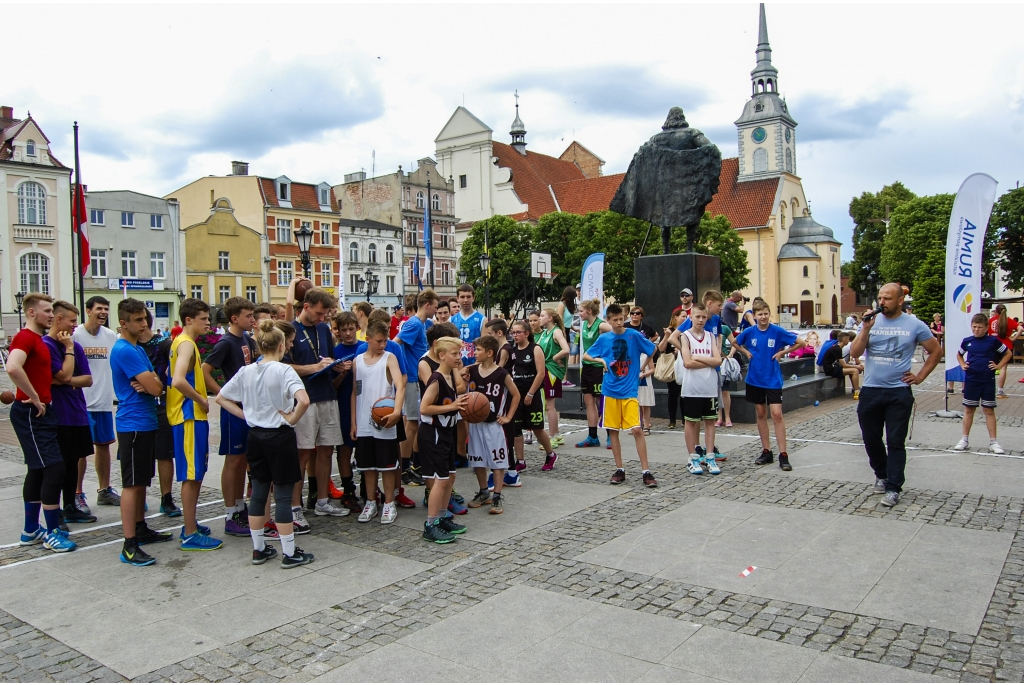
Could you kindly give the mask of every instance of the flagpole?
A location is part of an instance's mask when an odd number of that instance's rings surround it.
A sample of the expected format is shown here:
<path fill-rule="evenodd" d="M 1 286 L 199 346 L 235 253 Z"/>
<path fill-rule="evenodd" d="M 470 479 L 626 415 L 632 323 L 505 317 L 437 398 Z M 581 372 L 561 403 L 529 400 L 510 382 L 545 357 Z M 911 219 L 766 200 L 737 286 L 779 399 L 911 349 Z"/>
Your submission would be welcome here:
<path fill-rule="evenodd" d="M 85 312 L 84 281 L 84 267 L 82 230 L 81 226 L 84 221 L 85 217 L 78 217 L 79 223 L 77 227 L 78 252 L 77 257 L 79 301 L 80 301 L 80 309 L 83 317 Z M 75 181 L 76 191 L 75 206 L 78 207 L 77 194 L 81 192 L 84 199 L 84 191 L 82 190 L 80 174 L 79 143 L 79 128 L 76 120 L 74 126 Z"/>
<path fill-rule="evenodd" d="M 77 290 L 75 287 L 77 276 L 76 270 L 78 262 L 77 255 L 80 250 L 76 247 L 77 224 L 78 218 L 77 216 L 78 210 L 76 202 L 77 198 L 77 189 L 73 182 L 70 186 L 72 232 L 71 236 L 72 258 L 72 279 L 73 289 Z M 72 299 L 73 304 L 81 304 L 77 291 Z"/>

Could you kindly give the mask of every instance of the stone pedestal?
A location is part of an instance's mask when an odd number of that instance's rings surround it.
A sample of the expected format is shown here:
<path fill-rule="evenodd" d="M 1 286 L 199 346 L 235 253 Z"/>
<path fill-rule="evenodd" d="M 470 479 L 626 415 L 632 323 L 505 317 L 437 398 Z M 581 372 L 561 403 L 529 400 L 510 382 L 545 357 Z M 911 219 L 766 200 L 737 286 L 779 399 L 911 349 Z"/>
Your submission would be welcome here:
<path fill-rule="evenodd" d="M 684 288 L 690 288 L 694 294 L 694 302 L 700 301 L 705 291 L 711 289 L 720 290 L 720 261 L 718 257 L 694 253 L 646 256 L 636 259 L 634 263 L 635 283 L 635 303 L 645 310 L 645 320 L 659 332 L 667 326 L 673 309 L 680 305 L 679 292 Z"/>

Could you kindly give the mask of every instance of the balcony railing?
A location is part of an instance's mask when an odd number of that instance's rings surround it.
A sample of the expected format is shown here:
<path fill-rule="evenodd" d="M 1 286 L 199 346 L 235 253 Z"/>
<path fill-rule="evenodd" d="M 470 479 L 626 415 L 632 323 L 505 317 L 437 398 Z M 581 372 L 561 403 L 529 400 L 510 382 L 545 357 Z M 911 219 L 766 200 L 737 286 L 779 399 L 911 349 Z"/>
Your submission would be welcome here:
<path fill-rule="evenodd" d="M 14 225 L 14 242 L 33 242 L 54 243 L 54 228 L 50 226 L 30 225 Z"/>

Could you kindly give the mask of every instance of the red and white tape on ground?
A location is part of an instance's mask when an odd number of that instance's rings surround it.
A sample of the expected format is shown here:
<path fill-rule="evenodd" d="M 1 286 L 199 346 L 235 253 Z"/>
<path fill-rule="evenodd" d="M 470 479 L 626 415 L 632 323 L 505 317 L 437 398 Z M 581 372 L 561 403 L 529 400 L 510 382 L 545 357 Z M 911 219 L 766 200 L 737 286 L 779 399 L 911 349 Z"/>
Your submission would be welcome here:
<path fill-rule="evenodd" d="M 758 568 L 755 566 L 750 566 L 745 569 L 739 573 L 739 577 L 745 577 L 749 576 L 749 575 Z"/>

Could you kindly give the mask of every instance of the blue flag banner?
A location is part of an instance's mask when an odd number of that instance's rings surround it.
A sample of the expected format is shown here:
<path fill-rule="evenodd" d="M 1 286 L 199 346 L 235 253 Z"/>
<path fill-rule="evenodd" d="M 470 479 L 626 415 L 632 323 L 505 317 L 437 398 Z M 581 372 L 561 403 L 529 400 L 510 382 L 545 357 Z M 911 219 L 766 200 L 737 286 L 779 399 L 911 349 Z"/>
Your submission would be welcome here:
<path fill-rule="evenodd" d="M 423 239 L 425 247 L 427 263 L 432 265 L 433 256 L 432 253 L 432 232 L 431 219 L 429 207 L 429 196 L 424 207 L 424 218 Z"/>
<path fill-rule="evenodd" d="M 418 289 L 422 291 L 424 288 L 421 280 L 419 262 L 420 262 L 418 246 L 417 245 L 416 256 L 413 265 L 413 274 L 414 280 L 418 286 Z"/>

